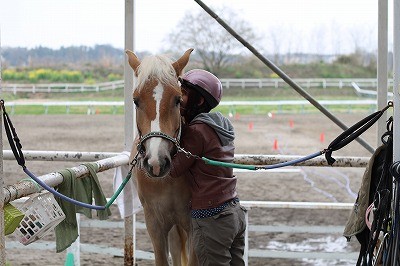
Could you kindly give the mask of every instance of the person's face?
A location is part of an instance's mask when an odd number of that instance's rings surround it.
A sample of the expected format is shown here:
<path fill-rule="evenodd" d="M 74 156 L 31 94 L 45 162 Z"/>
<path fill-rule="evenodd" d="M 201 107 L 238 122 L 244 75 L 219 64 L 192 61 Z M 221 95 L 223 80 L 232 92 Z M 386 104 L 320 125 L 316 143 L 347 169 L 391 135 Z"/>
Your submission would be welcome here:
<path fill-rule="evenodd" d="M 188 89 L 183 86 L 181 87 L 182 95 L 182 99 L 180 105 L 180 112 L 182 116 L 184 116 L 188 101 Z"/>

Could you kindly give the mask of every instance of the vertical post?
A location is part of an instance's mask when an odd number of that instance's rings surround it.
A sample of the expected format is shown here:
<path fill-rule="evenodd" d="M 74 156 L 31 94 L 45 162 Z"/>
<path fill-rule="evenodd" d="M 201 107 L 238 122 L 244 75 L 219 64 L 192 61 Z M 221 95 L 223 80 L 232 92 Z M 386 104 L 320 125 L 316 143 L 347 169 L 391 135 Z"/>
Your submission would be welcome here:
<path fill-rule="evenodd" d="M 4 194 L 3 189 L 4 185 L 3 168 L 3 150 L 2 133 L 3 123 L 2 118 L 3 110 L 4 109 L 0 108 L 0 239 L 0 265 L 5 265 L 6 263 L 5 244 L 4 211 Z M 1 51 L 1 30 L 0 33 L 0 96 L 2 93 L 2 88 L 1 86 L 2 82 L 2 78 Z"/>
<path fill-rule="evenodd" d="M 386 106 L 388 101 L 388 71 L 387 67 L 388 63 L 388 0 L 378 0 L 378 44 L 377 67 L 377 105 L 379 111 Z M 377 146 L 380 146 L 381 140 L 380 141 L 381 136 L 385 133 L 386 129 L 386 125 L 387 113 L 382 118 L 378 120 L 377 127 Z"/>
<path fill-rule="evenodd" d="M 133 72 L 128 63 L 126 56 L 125 55 L 124 68 L 124 111 L 125 120 L 124 123 L 124 133 L 125 131 L 124 147 L 125 151 L 131 151 L 134 137 L 134 132 L 135 118 L 133 108 L 133 101 L 132 97 L 133 89 Z M 124 218 L 125 241 L 124 250 L 124 266 L 135 265 L 135 249 L 136 227 L 135 229 L 136 218 L 135 214 Z M 128 49 L 134 51 L 134 0 L 125 0 L 125 50 Z"/>
<path fill-rule="evenodd" d="M 393 119 L 394 117 L 393 130 L 393 161 L 396 162 L 400 160 L 400 148 L 399 150 L 400 142 L 400 110 L 399 112 L 400 104 L 400 36 L 400 0 L 394 0 L 393 3 L 393 69 L 394 76 L 393 79 L 393 94 L 394 112 Z M 400 213 L 399 206 L 400 194 L 399 183 L 397 180 L 394 184 L 394 196 L 393 205 L 394 213 L 392 251 L 392 262 L 397 263 L 397 259 L 399 254 L 399 250 L 398 250 L 400 242 L 399 235 L 400 229 L 399 231 L 400 223 L 399 225 Z M 391 265 L 397 265 L 396 263 Z"/>
<path fill-rule="evenodd" d="M 245 211 L 245 220 L 246 224 L 245 237 L 244 257 L 245 266 L 248 266 L 249 244 L 249 238 L 248 233 L 249 229 L 248 218 L 249 214 L 247 213 L 250 211 L 250 207 L 249 209 L 246 213 Z"/>

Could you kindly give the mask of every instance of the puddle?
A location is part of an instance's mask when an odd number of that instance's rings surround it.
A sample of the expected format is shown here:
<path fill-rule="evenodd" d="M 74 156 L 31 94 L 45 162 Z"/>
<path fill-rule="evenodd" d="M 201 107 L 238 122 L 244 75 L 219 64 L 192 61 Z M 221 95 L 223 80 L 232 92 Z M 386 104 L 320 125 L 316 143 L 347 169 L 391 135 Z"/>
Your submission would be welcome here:
<path fill-rule="evenodd" d="M 317 253 L 319 252 L 324 253 L 335 252 L 347 254 L 355 251 L 349 251 L 348 241 L 343 237 L 326 236 L 328 237 L 316 238 L 309 238 L 300 242 L 292 243 L 285 243 L 277 241 L 270 241 L 267 246 L 260 246 L 260 248 L 272 251 L 279 251 L 302 252 L 310 252 Z M 305 258 L 301 259 L 302 263 L 301 265 L 309 265 L 322 266 L 331 265 L 352 266 L 356 264 L 358 258 L 352 259 L 329 259 L 331 260 L 323 259 L 313 259 Z"/>

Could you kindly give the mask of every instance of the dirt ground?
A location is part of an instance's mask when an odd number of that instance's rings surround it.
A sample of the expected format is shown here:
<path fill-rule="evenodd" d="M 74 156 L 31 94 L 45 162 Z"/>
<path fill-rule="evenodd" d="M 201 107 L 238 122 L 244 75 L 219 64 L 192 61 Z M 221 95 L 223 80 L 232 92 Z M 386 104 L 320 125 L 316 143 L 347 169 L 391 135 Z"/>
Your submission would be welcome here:
<path fill-rule="evenodd" d="M 285 167 L 299 171 L 276 171 L 252 173 L 238 172 L 238 190 L 241 200 L 277 201 L 354 202 L 364 169 L 359 168 L 309 167 Z M 236 131 L 236 154 L 266 154 L 307 155 L 323 149 L 342 132 L 340 128 L 323 115 L 316 114 L 275 114 L 271 116 L 235 116 L 231 118 Z M 123 115 L 52 115 L 24 116 L 16 115 L 11 117 L 25 150 L 51 150 L 119 152 L 123 150 L 124 119 Z M 285 251 L 336 252 L 350 253 L 358 251 L 358 242 L 354 237 L 349 244 L 341 234 L 321 234 L 278 232 L 249 232 L 249 248 L 268 251 Z M 249 211 L 249 225 L 290 226 L 344 226 L 348 216 L 349 210 L 303 210 L 254 208 Z M 66 252 L 58 253 L 54 251 L 8 248 L 6 243 L 7 260 L 12 265 L 64 265 Z M 81 243 L 88 243 L 119 248 L 124 248 L 123 229 L 97 229 L 81 228 Z M 287 259 L 255 258 L 250 256 L 248 265 L 355 265 L 355 260 Z M 28 168 L 38 176 L 77 165 L 77 163 L 59 162 L 33 162 L 27 162 Z M 123 258 L 89 253 L 81 253 L 81 265 L 123 265 Z M 26 177 L 15 161 L 4 161 L 5 184 L 12 184 Z M 361 156 L 369 157 L 370 153 L 357 142 L 353 142 L 341 150 L 333 153 L 333 156 Z M 137 230 L 137 249 L 151 252 L 152 248 L 146 230 Z M 98 175 L 107 198 L 112 195 L 112 186 L 113 170 Z M 346 113 L 337 115 L 348 127 L 368 114 L 362 113 Z M 361 136 L 375 148 L 377 141 L 375 126 Z M 119 220 L 119 214 L 116 207 L 112 207 L 112 220 Z M 137 265 L 153 265 L 152 261 L 138 260 Z M 53 241 L 55 236 L 51 233 L 42 241 Z M 16 241 L 16 236 L 6 236 L 6 241 Z M 136 219 L 143 222 L 142 213 Z M 4 149 L 9 149 L 8 143 L 4 142 Z"/>

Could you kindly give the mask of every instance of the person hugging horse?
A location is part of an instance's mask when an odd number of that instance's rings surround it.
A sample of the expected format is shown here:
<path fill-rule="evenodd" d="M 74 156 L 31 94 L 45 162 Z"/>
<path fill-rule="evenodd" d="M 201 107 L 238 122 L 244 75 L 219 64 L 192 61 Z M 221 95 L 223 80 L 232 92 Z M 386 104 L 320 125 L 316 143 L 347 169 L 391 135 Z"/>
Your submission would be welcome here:
<path fill-rule="evenodd" d="M 246 222 L 245 217 L 246 209 L 240 205 L 236 190 L 237 180 L 231 168 L 207 165 L 202 161 L 179 151 L 172 159 L 172 168 L 170 174 L 173 177 L 185 176 L 189 181 L 191 192 L 191 245 L 201 265 L 244 265 L 243 254 L 244 256 Z M 226 162 L 232 162 L 234 157 L 234 130 L 230 121 L 219 112 L 209 112 L 220 103 L 223 91 L 221 82 L 216 76 L 206 70 L 195 69 L 185 73 L 179 80 L 181 84 L 182 96 L 180 111 L 183 118 L 183 127 L 180 142 L 181 147 L 193 155 Z"/>

